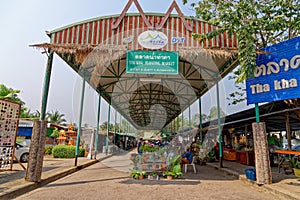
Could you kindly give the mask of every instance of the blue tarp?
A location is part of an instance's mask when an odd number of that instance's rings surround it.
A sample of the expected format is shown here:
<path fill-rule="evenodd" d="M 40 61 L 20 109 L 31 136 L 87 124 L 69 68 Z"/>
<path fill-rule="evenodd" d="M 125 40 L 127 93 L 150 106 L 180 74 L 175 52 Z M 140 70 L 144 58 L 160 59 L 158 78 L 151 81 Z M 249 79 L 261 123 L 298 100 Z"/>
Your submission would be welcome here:
<path fill-rule="evenodd" d="M 18 127 L 18 131 L 17 136 L 27 136 L 31 137 L 32 133 L 32 127 Z"/>

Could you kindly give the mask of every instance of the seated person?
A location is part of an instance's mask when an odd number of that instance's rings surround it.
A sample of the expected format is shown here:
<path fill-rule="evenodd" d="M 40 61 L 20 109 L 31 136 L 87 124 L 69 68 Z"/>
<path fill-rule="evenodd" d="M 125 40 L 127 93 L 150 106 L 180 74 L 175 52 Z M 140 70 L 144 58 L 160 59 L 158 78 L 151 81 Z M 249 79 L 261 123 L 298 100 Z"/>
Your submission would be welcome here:
<path fill-rule="evenodd" d="M 185 153 L 181 156 L 180 163 L 182 169 L 183 167 L 183 165 L 186 164 L 191 164 L 193 160 L 193 156 L 192 153 L 191 153 L 189 148 L 187 149 L 186 149 Z"/>
<path fill-rule="evenodd" d="M 137 150 L 138 154 L 140 154 L 141 156 L 142 152 L 140 148 L 142 145 L 143 147 L 143 140 L 144 139 L 140 138 L 137 144 Z"/>

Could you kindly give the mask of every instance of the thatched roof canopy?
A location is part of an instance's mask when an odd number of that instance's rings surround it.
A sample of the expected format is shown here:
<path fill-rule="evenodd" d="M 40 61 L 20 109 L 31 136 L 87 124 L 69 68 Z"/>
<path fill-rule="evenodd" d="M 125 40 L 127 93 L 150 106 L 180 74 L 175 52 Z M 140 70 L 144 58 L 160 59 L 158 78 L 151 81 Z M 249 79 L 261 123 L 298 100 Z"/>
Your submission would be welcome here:
<path fill-rule="evenodd" d="M 132 124 L 139 129 L 160 129 L 171 122 L 174 119 L 184 110 L 201 96 L 222 77 L 229 73 L 236 64 L 236 49 L 222 48 L 179 48 L 179 75 L 143 74 L 126 74 L 126 57 L 127 47 L 124 45 L 113 45 L 51 44 L 45 43 L 31 46 L 52 51 L 58 55 L 64 60 L 92 86 L 107 101 Z"/>

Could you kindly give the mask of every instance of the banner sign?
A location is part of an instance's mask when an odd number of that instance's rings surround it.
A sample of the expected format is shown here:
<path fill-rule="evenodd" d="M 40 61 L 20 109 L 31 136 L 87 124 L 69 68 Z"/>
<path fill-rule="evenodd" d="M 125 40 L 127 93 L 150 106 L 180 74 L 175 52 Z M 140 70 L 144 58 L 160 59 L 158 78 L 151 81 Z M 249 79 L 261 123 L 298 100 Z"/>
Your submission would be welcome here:
<path fill-rule="evenodd" d="M 178 52 L 154 51 L 143 51 L 133 50 L 127 52 L 126 69 L 126 73 L 131 74 L 160 74 L 173 75 L 178 74 L 179 69 L 178 71 L 179 59 Z"/>
<path fill-rule="evenodd" d="M 20 105 L 18 104 L 3 100 L 0 100 L 0 169 L 12 169 L 13 160 L 14 146 L 15 144 L 18 127 L 20 111 Z"/>
<path fill-rule="evenodd" d="M 251 104 L 255 103 L 276 101 L 289 99 L 300 98 L 300 86 L 299 88 L 300 80 L 300 36 L 271 46 L 270 46 L 261 50 L 267 53 L 257 55 L 256 60 L 256 68 L 254 73 L 254 77 L 246 81 L 247 104 Z"/>

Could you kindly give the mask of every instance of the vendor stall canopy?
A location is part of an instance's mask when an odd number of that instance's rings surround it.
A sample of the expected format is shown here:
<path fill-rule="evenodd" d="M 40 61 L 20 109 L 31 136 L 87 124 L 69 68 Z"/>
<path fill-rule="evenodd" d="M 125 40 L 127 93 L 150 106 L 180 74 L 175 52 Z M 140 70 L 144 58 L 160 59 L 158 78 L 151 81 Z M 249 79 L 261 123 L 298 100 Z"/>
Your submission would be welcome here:
<path fill-rule="evenodd" d="M 174 119 L 183 111 L 206 92 L 213 85 L 232 70 L 236 65 L 236 54 L 237 40 L 234 34 L 223 33 L 208 41 L 201 43 L 192 37 L 192 33 L 208 33 L 219 28 L 198 19 L 184 16 L 176 2 L 172 3 L 166 14 L 144 13 L 137 0 L 129 0 L 126 6 L 120 15 L 107 16 L 87 20 L 57 29 L 48 33 L 51 43 L 38 44 L 33 46 L 47 49 L 57 54 L 73 69 L 81 76 L 110 104 L 137 129 L 148 130 L 160 130 Z M 126 53 L 130 50 L 178 52 L 179 58 L 179 67 L 178 74 L 132 74 L 126 73 Z M 139 36 L 148 31 L 148 37 L 153 37 L 153 33 L 163 34 L 165 44 L 161 48 L 151 49 L 140 46 Z M 133 3 L 134 3 L 140 13 L 126 13 Z M 151 38 L 157 44 L 162 44 L 161 38 Z M 178 15 L 170 14 L 175 9 Z"/>

